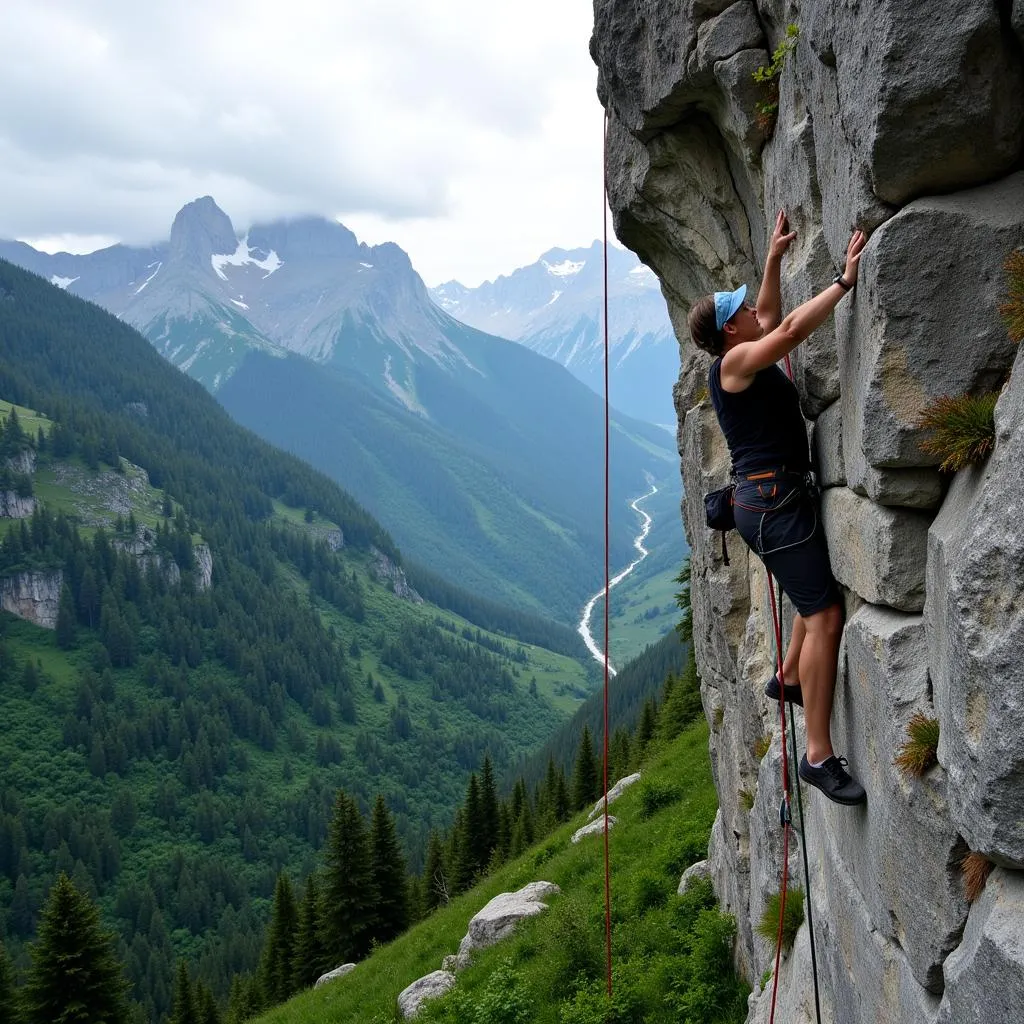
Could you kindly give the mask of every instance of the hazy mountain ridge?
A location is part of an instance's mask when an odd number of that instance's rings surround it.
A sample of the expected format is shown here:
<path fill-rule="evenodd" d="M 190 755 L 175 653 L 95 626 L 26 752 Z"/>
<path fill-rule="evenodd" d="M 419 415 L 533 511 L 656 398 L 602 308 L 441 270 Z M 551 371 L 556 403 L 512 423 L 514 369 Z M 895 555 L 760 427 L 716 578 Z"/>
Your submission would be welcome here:
<path fill-rule="evenodd" d="M 589 248 L 550 249 L 537 262 L 472 289 L 452 280 L 429 290 L 434 301 L 451 316 L 482 331 L 512 339 L 566 366 L 575 376 L 603 396 L 603 257 L 601 243 L 595 241 Z M 656 276 L 630 252 L 611 245 L 608 249 L 610 374 L 611 405 L 625 413 L 651 422 L 668 423 L 674 418 L 670 390 L 678 371 L 678 348 Z"/>

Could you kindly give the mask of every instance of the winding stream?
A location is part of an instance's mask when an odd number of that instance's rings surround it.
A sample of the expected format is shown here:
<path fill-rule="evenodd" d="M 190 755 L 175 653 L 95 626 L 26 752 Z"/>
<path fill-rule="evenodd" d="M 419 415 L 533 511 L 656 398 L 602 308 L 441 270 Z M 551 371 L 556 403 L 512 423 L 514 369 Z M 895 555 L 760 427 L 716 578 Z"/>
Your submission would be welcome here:
<path fill-rule="evenodd" d="M 652 483 L 649 491 L 630 502 L 630 507 L 643 517 L 641 530 L 632 545 L 640 554 L 626 568 L 609 581 L 609 590 L 626 578 L 647 556 L 649 552 L 642 544 L 648 535 L 653 521 L 652 516 L 639 507 L 639 503 L 657 493 L 658 488 Z M 604 666 L 604 653 L 595 643 L 590 627 L 590 621 L 596 603 L 604 597 L 605 589 L 603 588 L 590 598 L 584 607 L 577 631 L 584 641 L 593 658 L 600 664 Z M 609 659 L 608 668 L 609 676 L 614 676 L 616 672 Z"/>

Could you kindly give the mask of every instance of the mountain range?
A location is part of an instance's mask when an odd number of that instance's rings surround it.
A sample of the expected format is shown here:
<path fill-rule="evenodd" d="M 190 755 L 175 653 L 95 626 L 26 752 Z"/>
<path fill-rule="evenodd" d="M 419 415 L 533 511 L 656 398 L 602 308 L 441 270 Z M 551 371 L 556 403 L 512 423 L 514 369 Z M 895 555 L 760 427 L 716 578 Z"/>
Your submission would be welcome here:
<path fill-rule="evenodd" d="M 271 442 L 302 457 L 344 486 L 386 527 L 408 558 L 489 598 L 571 622 L 600 579 L 603 520 L 603 404 L 563 367 L 523 346 L 460 323 L 433 302 L 405 252 L 392 243 L 368 247 L 338 222 L 312 217 L 254 225 L 241 235 L 211 197 L 202 197 L 178 211 L 167 241 L 143 248 L 118 245 L 86 255 L 40 253 L 22 242 L 0 242 L 1 256 L 106 309 L 140 330 L 168 360 L 203 383 L 238 421 Z M 627 503 L 646 490 L 649 478 L 679 489 L 671 436 L 656 426 L 615 414 L 611 442 L 612 558 L 627 561 L 636 520 Z"/>
<path fill-rule="evenodd" d="M 548 250 L 537 262 L 471 289 L 454 280 L 431 289 L 431 296 L 440 307 L 460 321 L 484 331 L 517 341 L 567 367 L 577 378 L 604 396 L 603 294 L 604 272 L 601 242 L 596 241 L 588 248 Z M 662 425 L 676 422 L 671 393 L 679 368 L 678 347 L 656 276 L 631 252 L 610 244 L 608 248 L 609 394 L 613 407 L 630 416 Z"/>

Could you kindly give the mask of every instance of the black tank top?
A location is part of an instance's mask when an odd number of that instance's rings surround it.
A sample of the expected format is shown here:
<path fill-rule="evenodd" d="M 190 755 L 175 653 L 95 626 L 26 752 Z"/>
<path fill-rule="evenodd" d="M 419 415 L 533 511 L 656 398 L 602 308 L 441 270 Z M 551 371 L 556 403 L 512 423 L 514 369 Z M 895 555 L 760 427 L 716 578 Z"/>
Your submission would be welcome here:
<path fill-rule="evenodd" d="M 809 447 L 797 389 L 776 364 L 757 372 L 750 386 L 741 392 L 731 393 L 724 390 L 721 383 L 721 357 L 713 362 L 709 372 L 709 390 L 715 411 L 729 448 L 734 472 L 739 475 L 774 469 L 804 472 L 810 468 Z"/>

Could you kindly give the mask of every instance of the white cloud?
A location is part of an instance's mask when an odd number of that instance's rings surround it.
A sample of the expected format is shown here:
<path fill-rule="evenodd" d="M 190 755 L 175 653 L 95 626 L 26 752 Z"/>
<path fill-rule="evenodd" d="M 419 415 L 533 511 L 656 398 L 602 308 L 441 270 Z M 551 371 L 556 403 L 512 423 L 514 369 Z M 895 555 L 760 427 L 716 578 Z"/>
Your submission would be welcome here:
<path fill-rule="evenodd" d="M 600 231 L 600 108 L 594 93 L 596 73 L 587 52 L 592 20 L 590 0 L 436 0 L 335 0 L 176 0 L 4 0 L 0 17 L 0 168 L 0 237 L 97 236 L 142 243 L 166 236 L 176 210 L 198 195 L 212 194 L 240 228 L 257 219 L 307 212 L 337 216 L 369 242 L 397 241 L 430 284 L 454 276 L 472 284 L 535 259 L 545 248 L 589 243 Z"/>

